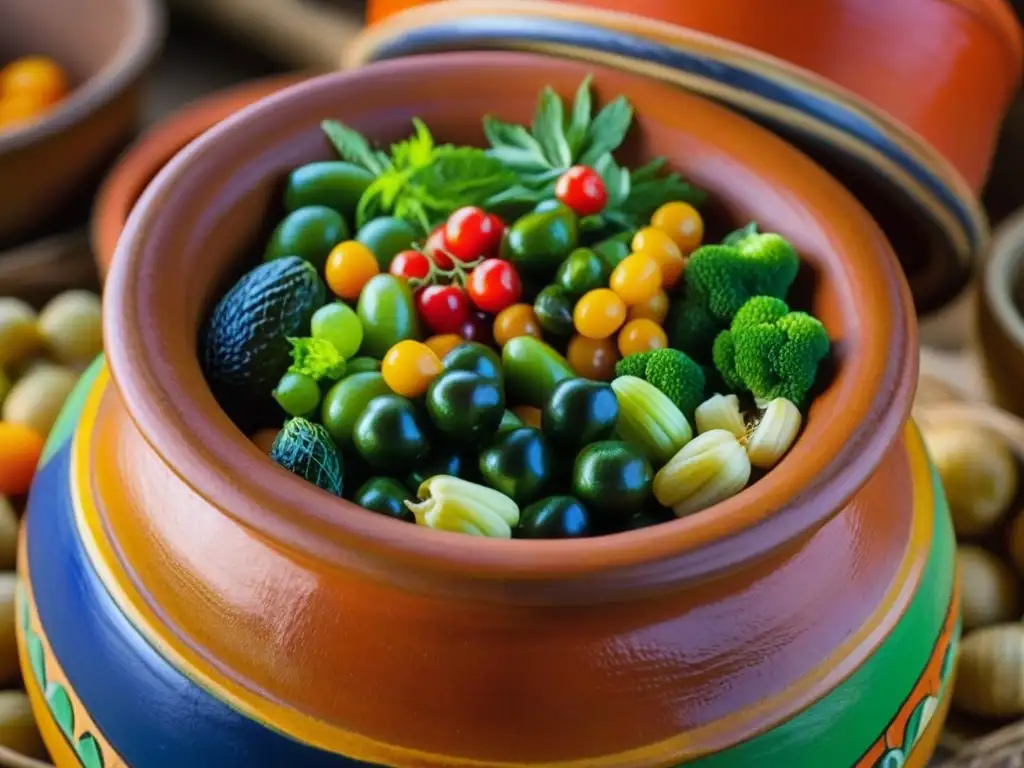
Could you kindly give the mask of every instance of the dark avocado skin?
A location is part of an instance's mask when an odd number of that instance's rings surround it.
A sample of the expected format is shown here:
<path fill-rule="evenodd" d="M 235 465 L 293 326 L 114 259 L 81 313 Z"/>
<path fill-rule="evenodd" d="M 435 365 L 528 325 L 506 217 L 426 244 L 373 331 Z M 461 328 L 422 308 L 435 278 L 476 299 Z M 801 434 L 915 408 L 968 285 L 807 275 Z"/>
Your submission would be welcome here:
<path fill-rule="evenodd" d="M 479 455 L 480 472 L 487 484 L 509 497 L 521 505 L 529 503 L 539 498 L 550 489 L 556 475 L 556 459 L 550 446 L 540 431 L 530 427 L 522 427 L 501 434 Z"/>
<path fill-rule="evenodd" d="M 444 372 L 431 383 L 426 395 L 426 407 L 434 426 L 449 439 L 467 444 L 479 443 L 495 435 L 504 415 L 505 403 L 502 385 L 470 371 L 454 370 Z"/>
<path fill-rule="evenodd" d="M 299 257 L 293 256 L 261 264 L 242 277 L 217 304 L 200 335 L 200 358 L 206 379 L 222 407 L 235 419 L 248 410 L 264 409 L 265 413 L 274 413 L 271 393 L 291 364 L 291 345 L 287 338 L 308 335 L 312 316 L 326 301 L 326 289 L 315 268 Z"/>
<path fill-rule="evenodd" d="M 325 429 L 320 425 L 301 418 L 293 418 L 286 423 L 276 438 L 269 457 L 279 465 L 329 493 L 339 497 L 343 495 L 344 477 L 342 457 Z"/>
<path fill-rule="evenodd" d="M 386 477 L 376 477 L 365 482 L 356 492 L 353 498 L 353 502 L 373 512 L 407 522 L 415 523 L 415 515 L 405 506 L 404 501 L 415 501 L 414 495 L 403 485 L 396 480 Z"/>
<path fill-rule="evenodd" d="M 542 428 L 545 434 L 557 448 L 574 453 L 589 444 L 609 438 L 614 430 L 619 411 L 617 397 L 609 384 L 574 377 L 557 384 L 542 412 Z"/>
<path fill-rule="evenodd" d="M 597 516 L 606 518 L 627 519 L 647 505 L 653 479 L 653 471 L 649 462 L 643 454 L 629 444 L 619 441 L 601 441 L 585 447 L 577 457 L 573 475 L 573 495 L 580 499 Z"/>
<path fill-rule="evenodd" d="M 593 534 L 589 511 L 579 500 L 571 496 L 564 495 L 550 497 L 534 502 L 522 511 L 519 525 L 515 532 L 515 538 L 553 539 L 586 537 Z"/>

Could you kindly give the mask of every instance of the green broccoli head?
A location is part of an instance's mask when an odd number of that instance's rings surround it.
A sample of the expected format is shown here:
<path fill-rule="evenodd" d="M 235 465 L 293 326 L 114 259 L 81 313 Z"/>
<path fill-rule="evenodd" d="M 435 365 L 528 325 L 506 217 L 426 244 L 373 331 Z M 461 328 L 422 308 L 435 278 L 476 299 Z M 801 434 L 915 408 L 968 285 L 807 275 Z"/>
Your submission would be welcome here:
<path fill-rule="evenodd" d="M 651 350 L 647 352 L 641 352 L 626 356 L 617 362 L 615 366 L 615 373 L 616 377 L 629 376 L 633 376 L 637 378 L 644 379 L 647 362 L 649 358 L 653 353 Z"/>
<path fill-rule="evenodd" d="M 713 316 L 704 305 L 690 297 L 687 297 L 673 302 L 665 323 L 665 327 L 670 347 L 683 351 L 693 358 L 702 361 L 711 359 L 710 351 L 715 338 L 725 325 Z"/>
<path fill-rule="evenodd" d="M 795 250 L 785 239 L 776 234 L 750 233 L 734 239 L 734 245 L 710 245 L 699 248 L 691 254 L 683 276 L 691 296 L 710 311 L 721 323 L 729 323 L 740 308 L 753 296 L 769 296 L 784 299 L 798 272 L 799 258 Z"/>
<path fill-rule="evenodd" d="M 722 240 L 722 244 L 728 246 L 735 246 L 750 235 L 759 234 L 759 229 L 758 225 L 755 221 L 751 221 L 743 227 L 730 233 Z"/>
<path fill-rule="evenodd" d="M 645 377 L 647 381 L 669 397 L 684 414 L 689 416 L 703 401 L 706 382 L 704 372 L 700 365 L 683 352 L 675 349 L 662 349 L 649 353 L 646 364 Z"/>
<path fill-rule="evenodd" d="M 736 315 L 730 328 L 716 337 L 713 353 L 716 366 L 728 385 L 736 391 L 750 391 L 757 399 L 766 400 L 783 397 L 800 406 L 815 383 L 819 365 L 829 352 L 830 344 L 825 328 L 817 319 L 805 313 L 790 311 L 786 303 L 774 297 L 758 296 L 746 303 Z"/>

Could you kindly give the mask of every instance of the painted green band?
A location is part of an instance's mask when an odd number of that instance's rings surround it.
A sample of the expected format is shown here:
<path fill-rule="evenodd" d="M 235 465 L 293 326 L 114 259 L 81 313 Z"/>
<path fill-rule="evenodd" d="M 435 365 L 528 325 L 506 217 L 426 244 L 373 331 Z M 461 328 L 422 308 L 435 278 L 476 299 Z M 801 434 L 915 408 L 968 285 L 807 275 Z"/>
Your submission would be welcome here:
<path fill-rule="evenodd" d="M 104 365 L 105 359 L 101 353 L 90 365 L 80 378 L 74 389 L 67 399 L 49 435 L 40 459 L 39 466 L 45 464 L 72 436 L 76 428 L 93 384 Z"/>
<path fill-rule="evenodd" d="M 719 753 L 686 763 L 687 768 L 740 768 L 752 765 L 783 765 L 787 768 L 820 768 L 824 766 L 853 766 L 886 729 L 926 666 L 941 632 L 953 593 L 955 574 L 955 540 L 947 505 L 936 473 L 931 469 L 935 516 L 931 549 L 918 590 L 904 615 L 889 636 L 868 661 L 829 695 L 792 719 L 755 738 Z"/>

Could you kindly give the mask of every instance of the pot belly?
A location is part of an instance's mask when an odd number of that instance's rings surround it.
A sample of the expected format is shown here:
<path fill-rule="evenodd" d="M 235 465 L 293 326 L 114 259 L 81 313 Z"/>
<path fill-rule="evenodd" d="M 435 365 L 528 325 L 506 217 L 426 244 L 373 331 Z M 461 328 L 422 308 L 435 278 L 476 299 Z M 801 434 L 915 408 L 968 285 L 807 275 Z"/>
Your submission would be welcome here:
<path fill-rule="evenodd" d="M 541 765 L 575 768 L 682 765 L 715 768 L 779 764 L 792 768 L 923 766 L 934 749 L 948 704 L 959 629 L 954 573 L 955 544 L 945 504 L 914 427 L 908 427 L 898 462 L 911 479 L 913 504 L 900 562 L 876 611 L 807 671 L 779 651 L 745 677 L 731 677 L 739 692 L 712 685 L 702 699 L 659 714 L 657 738 L 619 738 L 609 746 L 615 723 L 594 715 L 591 743 L 603 746 L 587 751 L 585 733 L 572 745 L 532 725 L 503 748 L 491 738 L 491 755 L 479 756 L 480 731 L 514 733 L 524 707 L 543 709 L 555 699 L 583 711 L 601 712 L 600 703 L 566 696 L 579 681 L 551 676 L 549 692 L 532 688 L 532 700 L 488 699 L 488 691 L 508 690 L 500 677 L 463 689 L 466 709 L 480 712 L 476 723 L 461 713 L 447 719 L 446 752 L 422 749 L 418 738 L 401 744 L 401 733 L 417 734 L 423 720 L 446 723 L 446 716 L 414 707 L 399 710 L 389 698 L 386 657 L 362 659 L 372 680 L 379 669 L 380 686 L 353 685 L 325 660 L 321 677 L 305 672 L 295 659 L 316 642 L 317 627 L 302 648 L 257 631 L 237 636 L 235 656 L 210 652 L 196 641 L 193 624 L 217 625 L 210 613 L 226 613 L 210 595 L 195 593 L 190 616 L 174 613 L 170 591 L 166 602 L 151 592 L 133 602 L 128 582 L 153 585 L 132 569 L 132 550 L 116 537 L 107 542 L 85 523 L 80 476 L 73 472 L 73 448 L 94 427 L 95 407 L 108 378 L 97 368 L 69 404 L 35 483 L 21 545 L 18 629 L 24 676 L 46 739 L 58 766 L 312 766 L 390 765 L 439 767 Z M 342 727 L 349 724 L 309 710 L 338 698 L 353 700 L 361 712 L 387 705 L 381 715 L 397 735 L 390 744 Z M 885 535 L 856 521 L 866 514 L 855 501 L 794 554 L 787 555 L 786 568 L 807 560 L 828 535 Z M 706 670 L 665 670 L 659 679 L 710 680 L 730 659 L 709 660 Z M 75 441 L 68 435 L 84 409 L 83 425 Z M 806 583 L 824 582 L 824 573 L 804 572 Z M 302 687 L 318 689 L 306 700 L 291 692 Z M 295 583 L 297 603 L 312 599 Z M 123 555 L 124 573 L 115 572 L 115 557 Z M 638 707 L 655 706 L 636 691 Z M 429 643 L 430 627 L 424 624 L 421 642 Z M 755 638 L 737 638 L 739 646 L 755 644 Z M 779 685 L 792 666 L 792 682 Z M 531 658 L 519 670 L 529 677 Z"/>

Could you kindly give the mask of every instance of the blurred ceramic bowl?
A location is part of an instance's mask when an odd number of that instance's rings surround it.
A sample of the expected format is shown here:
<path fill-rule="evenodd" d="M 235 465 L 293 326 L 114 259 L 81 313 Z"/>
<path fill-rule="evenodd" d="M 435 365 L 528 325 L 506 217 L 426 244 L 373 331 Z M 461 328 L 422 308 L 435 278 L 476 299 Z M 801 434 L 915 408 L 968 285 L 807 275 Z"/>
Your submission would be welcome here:
<path fill-rule="evenodd" d="M 110 267 L 119 237 L 135 204 L 154 177 L 178 152 L 207 130 L 244 107 L 303 79 L 304 75 L 286 75 L 247 83 L 209 95 L 182 108 L 143 134 L 119 160 L 100 188 L 93 210 L 91 229 L 92 246 L 101 276 L 105 276 Z"/>
<path fill-rule="evenodd" d="M 974 256 L 987 250 L 988 225 L 975 195 L 960 174 L 928 143 L 862 99 L 813 74 L 746 47 L 684 29 L 623 14 L 587 11 L 560 3 L 525 0 L 452 0 L 403 12 L 366 32 L 348 54 L 351 65 L 421 53 L 460 49 L 494 49 L 536 51 L 613 66 L 674 84 L 720 101 L 766 125 L 806 151 L 855 193 L 884 229 L 902 261 L 920 313 L 931 313 L 961 295 L 972 273 Z"/>
<path fill-rule="evenodd" d="M 696 30 L 776 56 L 843 86 L 923 136 L 957 167 L 976 193 L 981 189 L 990 164 L 1003 115 L 1019 84 L 1024 56 L 1021 30 L 1013 9 L 1003 0 L 896 0 L 869 2 L 862 0 L 786 0 L 783 14 L 777 0 L 632 0 L 627 5 L 618 0 L 563 0 L 550 3 L 589 21 L 613 15 L 621 17 L 616 24 L 623 29 L 644 18 L 671 27 Z M 411 7 L 449 4 L 420 0 L 368 0 L 368 18 L 373 24 Z M 612 13 L 626 7 L 630 13 Z"/>
<path fill-rule="evenodd" d="M 1000 406 L 1020 416 L 1024 416 L 1024 301 L 1024 209 L 1011 216 L 997 231 L 988 264 L 980 287 L 977 338 L 985 370 L 994 396 Z"/>
<path fill-rule="evenodd" d="M 142 102 L 142 81 L 157 52 L 164 33 L 163 4 L 155 0 L 0 0 L 0 64 L 25 55 L 44 55 L 54 60 L 67 72 L 73 89 L 60 104 L 40 119 L 0 133 L 0 243 L 7 244 L 36 233 L 98 181 L 104 169 L 124 147 L 137 128 Z"/>

